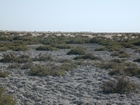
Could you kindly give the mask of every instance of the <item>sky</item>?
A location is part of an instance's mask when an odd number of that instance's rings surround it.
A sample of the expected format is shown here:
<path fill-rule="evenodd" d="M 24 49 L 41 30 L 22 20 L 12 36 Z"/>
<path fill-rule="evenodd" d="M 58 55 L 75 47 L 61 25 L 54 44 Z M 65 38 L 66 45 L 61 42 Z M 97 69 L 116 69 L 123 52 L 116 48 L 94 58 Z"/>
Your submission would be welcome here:
<path fill-rule="evenodd" d="M 0 0 L 0 30 L 4 30 L 23 31 L 53 31 L 72 32 L 125 32 L 140 32 L 140 0 Z"/>

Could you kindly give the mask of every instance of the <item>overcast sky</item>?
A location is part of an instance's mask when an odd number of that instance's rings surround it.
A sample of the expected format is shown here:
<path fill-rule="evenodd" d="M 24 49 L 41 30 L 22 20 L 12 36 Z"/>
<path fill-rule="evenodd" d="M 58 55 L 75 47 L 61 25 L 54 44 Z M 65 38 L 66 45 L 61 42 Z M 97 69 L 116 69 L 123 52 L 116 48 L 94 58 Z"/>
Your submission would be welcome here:
<path fill-rule="evenodd" d="M 0 0 L 0 30 L 5 30 L 26 31 L 74 31 L 78 32 L 82 31 L 101 32 L 140 32 L 140 0 Z"/>

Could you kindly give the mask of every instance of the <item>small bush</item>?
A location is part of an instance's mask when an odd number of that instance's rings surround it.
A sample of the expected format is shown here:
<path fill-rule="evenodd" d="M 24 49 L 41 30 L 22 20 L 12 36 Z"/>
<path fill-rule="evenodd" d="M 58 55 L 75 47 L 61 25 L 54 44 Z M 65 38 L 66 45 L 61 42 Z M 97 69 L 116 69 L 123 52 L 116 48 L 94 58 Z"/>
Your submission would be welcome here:
<path fill-rule="evenodd" d="M 100 47 L 102 48 L 96 48 L 95 51 L 106 51 L 106 48 L 104 47 Z"/>
<path fill-rule="evenodd" d="M 72 48 L 72 46 L 67 44 L 59 44 L 61 45 L 57 45 L 56 48 L 61 49 L 68 49 Z"/>
<path fill-rule="evenodd" d="M 72 37 L 67 40 L 66 43 L 71 44 L 78 44 L 89 43 L 90 42 L 90 38 L 80 37 L 82 36 L 78 37 L 80 36 L 74 36 L 76 37 Z"/>
<path fill-rule="evenodd" d="M 140 58 L 138 58 L 133 61 L 135 62 L 140 62 Z"/>
<path fill-rule="evenodd" d="M 30 61 L 30 57 L 27 55 L 16 56 L 14 53 L 11 52 L 7 54 L 3 54 L 3 58 L 0 60 L 1 62 L 10 63 L 24 63 Z"/>
<path fill-rule="evenodd" d="M 133 52 L 136 53 L 140 53 L 140 49 L 137 49 Z"/>
<path fill-rule="evenodd" d="M 35 60 L 42 61 L 52 61 L 53 59 L 53 58 L 52 54 L 49 54 L 45 53 L 47 54 L 42 54 L 40 53 L 37 57 L 33 59 L 33 60 L 37 61 Z"/>
<path fill-rule="evenodd" d="M 135 49 L 138 48 L 131 43 L 126 42 L 122 42 L 121 45 L 126 48 L 130 48 Z"/>
<path fill-rule="evenodd" d="M 54 65 L 45 65 L 47 66 L 43 65 L 37 64 L 31 67 L 30 70 L 30 75 L 37 76 L 45 76 L 49 75 L 56 76 L 61 76 L 65 75 L 65 71 L 69 71 L 72 70 L 78 66 L 73 63 L 65 63 L 59 66 L 57 65 L 52 64 Z"/>
<path fill-rule="evenodd" d="M 5 94 L 5 88 L 1 87 L 0 90 L 0 105 L 16 105 L 16 103 L 14 99 L 13 101 L 13 97 L 10 95 Z"/>
<path fill-rule="evenodd" d="M 125 93 L 129 93 L 133 91 L 137 88 L 137 85 L 132 83 L 128 80 L 123 77 L 119 77 L 117 78 L 115 79 L 117 80 L 110 80 L 103 83 L 101 88 L 103 89 L 103 92 L 108 93 L 118 93 L 122 94 Z"/>
<path fill-rule="evenodd" d="M 36 50 L 41 51 L 52 51 L 57 50 L 57 48 L 49 46 L 50 45 L 43 45 L 45 46 L 40 46 L 36 48 Z"/>
<path fill-rule="evenodd" d="M 121 75 L 134 76 L 140 77 L 140 68 L 138 68 L 138 65 L 134 63 L 129 62 L 125 62 L 118 65 L 118 66 L 109 71 L 109 74 L 112 75 Z"/>
<path fill-rule="evenodd" d="M 60 63 L 72 63 L 72 60 L 68 59 L 57 59 L 56 61 Z"/>
<path fill-rule="evenodd" d="M 11 47 L 11 49 L 14 51 L 26 51 L 30 49 L 26 46 L 24 45 L 20 46 Z"/>
<path fill-rule="evenodd" d="M 20 67 L 20 64 L 16 63 L 17 64 L 12 64 L 8 66 L 8 69 L 15 69 Z"/>
<path fill-rule="evenodd" d="M 0 47 L 0 51 L 6 51 L 10 49 L 6 47 Z"/>
<path fill-rule="evenodd" d="M 121 46 L 113 45 L 115 46 L 111 45 L 109 45 L 107 46 L 99 48 L 96 48 L 95 51 L 118 51 L 122 49 L 122 47 Z"/>
<path fill-rule="evenodd" d="M 95 56 L 91 53 L 87 53 L 87 54 L 75 57 L 74 60 L 83 59 L 98 60 L 101 60 L 101 58 Z"/>
<path fill-rule="evenodd" d="M 85 48 L 81 47 L 82 46 L 78 46 L 76 47 L 71 49 L 67 54 L 69 55 L 73 54 L 78 55 L 85 55 L 86 53 Z"/>
<path fill-rule="evenodd" d="M 30 57 L 28 56 L 30 55 L 20 55 L 22 56 L 18 56 L 16 62 L 19 63 L 25 63 L 31 61 Z"/>
<path fill-rule="evenodd" d="M 19 68 L 24 69 L 28 69 L 34 64 L 32 62 L 28 62 L 24 64 Z"/>
<path fill-rule="evenodd" d="M 113 56 L 117 56 L 121 58 L 125 58 L 130 57 L 130 54 L 129 54 L 124 51 L 120 51 L 118 52 L 114 52 L 110 55 Z"/>
<path fill-rule="evenodd" d="M 8 72 L 4 72 L 0 71 L 0 77 L 4 78 L 7 77 L 8 77 L 9 73 Z"/>
<path fill-rule="evenodd" d="M 3 54 L 3 59 L 2 57 L 1 62 L 7 62 L 5 63 L 12 62 L 16 62 L 17 60 L 17 56 L 13 53 L 11 52 L 7 54 Z"/>

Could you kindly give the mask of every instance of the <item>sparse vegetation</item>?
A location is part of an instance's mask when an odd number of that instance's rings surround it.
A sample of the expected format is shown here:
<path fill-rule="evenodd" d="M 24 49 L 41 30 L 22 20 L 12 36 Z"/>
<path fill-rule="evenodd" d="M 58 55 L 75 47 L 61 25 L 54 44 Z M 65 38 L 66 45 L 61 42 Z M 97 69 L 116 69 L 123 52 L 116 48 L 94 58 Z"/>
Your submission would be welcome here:
<path fill-rule="evenodd" d="M 133 52 L 136 53 L 140 53 L 140 49 L 137 49 Z"/>
<path fill-rule="evenodd" d="M 58 49 L 49 45 L 42 45 L 44 46 L 40 46 L 36 48 L 36 50 L 43 51 L 53 51 Z"/>
<path fill-rule="evenodd" d="M 35 60 L 39 61 L 52 61 L 53 59 L 53 58 L 52 54 L 46 54 L 48 53 L 43 54 L 39 53 L 41 54 L 37 54 L 39 55 L 32 60 L 37 61 Z"/>
<path fill-rule="evenodd" d="M 20 66 L 21 69 L 30 69 L 30 67 L 34 64 L 31 62 L 27 62 Z"/>
<path fill-rule="evenodd" d="M 11 63 L 8 67 L 8 69 L 15 69 L 20 67 L 20 64 L 16 63 L 12 64 Z"/>
<path fill-rule="evenodd" d="M 80 46 L 78 46 L 76 47 L 71 49 L 67 54 L 70 55 L 74 55 L 72 54 L 79 55 L 85 55 L 86 53 L 85 48 Z"/>
<path fill-rule="evenodd" d="M 114 52 L 110 55 L 113 56 L 117 56 L 121 58 L 125 58 L 130 57 L 130 56 L 131 55 L 126 52 L 122 50 L 123 51 L 115 52 Z"/>
<path fill-rule="evenodd" d="M 0 105 L 16 105 L 16 102 L 11 95 L 9 95 L 5 94 L 5 88 L 1 87 L 0 90 Z"/>
<path fill-rule="evenodd" d="M 43 65 L 37 64 L 31 67 L 30 70 L 30 75 L 37 76 L 45 76 L 49 75 L 56 76 L 61 76 L 65 75 L 65 71 L 69 71 L 72 70 L 78 66 L 73 63 L 65 63 L 61 65 L 50 64 L 52 65 Z"/>
<path fill-rule="evenodd" d="M 72 46 L 67 44 L 60 44 L 56 46 L 56 48 L 61 49 L 68 49 L 72 48 Z"/>
<path fill-rule="evenodd" d="M 101 60 L 101 58 L 95 56 L 91 53 L 86 53 L 88 54 L 78 56 L 74 58 L 74 60 L 83 59 L 98 60 Z"/>
<path fill-rule="evenodd" d="M 4 72 L 0 71 L 0 77 L 3 78 L 8 77 L 9 73 L 10 72 Z"/>
<path fill-rule="evenodd" d="M 132 83 L 127 79 L 123 77 L 118 77 L 114 80 L 110 80 L 103 83 L 102 86 L 103 92 L 108 93 L 121 93 L 121 94 L 125 93 L 129 93 L 134 91 L 137 87 L 137 85 L 133 83 Z"/>
<path fill-rule="evenodd" d="M 17 55 L 11 52 L 7 54 L 3 54 L 3 58 L 0 60 L 1 62 L 10 63 L 24 63 L 30 61 L 30 57 L 27 55 L 15 56 Z"/>
<path fill-rule="evenodd" d="M 125 60 L 118 59 L 114 59 L 107 62 L 104 62 L 96 64 L 96 66 L 100 68 L 109 70 L 109 75 L 120 75 L 135 76 L 140 77 L 140 69 L 136 63 L 128 62 L 123 61 Z"/>
<path fill-rule="evenodd" d="M 140 62 L 140 58 L 138 58 L 133 61 L 135 62 Z"/>

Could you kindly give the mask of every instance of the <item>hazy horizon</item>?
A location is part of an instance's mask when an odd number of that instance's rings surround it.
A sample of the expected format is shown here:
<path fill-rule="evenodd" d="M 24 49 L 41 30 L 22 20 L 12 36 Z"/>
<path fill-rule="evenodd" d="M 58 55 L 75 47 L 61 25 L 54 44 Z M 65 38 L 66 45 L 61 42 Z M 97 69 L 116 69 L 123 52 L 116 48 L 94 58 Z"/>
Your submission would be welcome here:
<path fill-rule="evenodd" d="M 48 1 L 50 0 L 40 0 L 42 1 L 34 0 L 26 0 L 22 1 L 14 0 L 8 1 L 10 0 L 0 0 L 0 15 L 1 13 L 0 21 L 1 25 L 0 26 L 0 30 L 17 31 L 33 31 L 42 32 L 40 31 L 46 32 L 50 31 L 51 32 L 59 32 L 57 31 L 64 32 L 96 32 L 94 33 L 101 32 L 115 32 L 119 33 L 130 32 L 140 32 L 140 12 L 139 14 L 140 6 L 140 1 L 138 0 L 129 1 L 127 0 L 119 1 L 121 0 L 85 0 L 87 1 L 81 0 L 60 0 L 58 1 L 54 0 Z"/>

